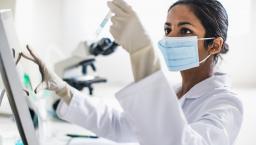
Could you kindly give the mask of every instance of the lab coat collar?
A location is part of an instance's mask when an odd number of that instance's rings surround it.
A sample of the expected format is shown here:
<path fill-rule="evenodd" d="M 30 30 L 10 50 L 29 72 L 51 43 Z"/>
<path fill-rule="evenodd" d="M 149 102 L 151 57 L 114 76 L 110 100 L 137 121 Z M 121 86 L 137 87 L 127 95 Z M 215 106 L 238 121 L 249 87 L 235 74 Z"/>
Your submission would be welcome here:
<path fill-rule="evenodd" d="M 214 89 L 215 88 L 220 88 L 227 87 L 227 88 L 231 87 L 231 82 L 230 84 L 229 77 L 228 78 L 227 74 L 219 72 L 215 72 L 214 75 L 209 78 L 206 79 L 192 87 L 179 101 L 182 105 L 186 98 L 187 99 L 195 99 L 200 97 L 204 95 L 205 93 L 210 91 Z M 181 84 L 180 84 L 178 88 L 181 88 Z M 175 90 L 177 91 L 178 89 L 176 88 Z"/>

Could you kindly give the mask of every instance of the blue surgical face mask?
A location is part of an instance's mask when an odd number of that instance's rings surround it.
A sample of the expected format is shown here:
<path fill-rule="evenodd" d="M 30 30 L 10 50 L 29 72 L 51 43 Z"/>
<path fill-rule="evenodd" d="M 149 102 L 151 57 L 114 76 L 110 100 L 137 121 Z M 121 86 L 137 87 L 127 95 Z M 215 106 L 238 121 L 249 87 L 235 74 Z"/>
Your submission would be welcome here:
<path fill-rule="evenodd" d="M 198 39 L 197 36 L 189 36 L 187 37 L 165 37 L 158 42 L 158 46 L 160 49 L 163 55 L 168 68 L 171 71 L 179 71 L 186 70 L 192 68 L 197 67 L 202 63 L 206 61 L 210 56 L 209 54 L 204 60 L 200 61 L 199 62 L 198 45 L 198 40 L 206 40 L 215 39 L 213 38 L 202 38 Z"/>

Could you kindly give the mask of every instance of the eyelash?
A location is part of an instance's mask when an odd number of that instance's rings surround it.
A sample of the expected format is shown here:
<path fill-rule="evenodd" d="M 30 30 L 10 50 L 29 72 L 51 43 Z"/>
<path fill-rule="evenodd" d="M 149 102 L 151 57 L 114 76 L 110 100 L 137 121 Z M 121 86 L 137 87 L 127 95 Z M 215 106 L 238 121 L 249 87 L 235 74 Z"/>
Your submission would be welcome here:
<path fill-rule="evenodd" d="M 183 28 L 180 30 L 182 36 L 183 35 L 191 35 L 193 33 L 190 29 L 184 28 Z M 189 32 L 189 33 L 186 32 L 190 31 Z"/>
<path fill-rule="evenodd" d="M 187 28 L 181 28 L 180 33 L 181 36 L 188 35 L 194 34 L 193 33 L 193 31 Z M 166 36 L 172 31 L 171 28 L 164 28 L 164 31 Z M 190 31 L 189 32 L 189 33 L 186 32 Z"/>
<path fill-rule="evenodd" d="M 171 31 L 171 29 L 169 28 L 164 28 L 165 35 L 167 36 Z"/>

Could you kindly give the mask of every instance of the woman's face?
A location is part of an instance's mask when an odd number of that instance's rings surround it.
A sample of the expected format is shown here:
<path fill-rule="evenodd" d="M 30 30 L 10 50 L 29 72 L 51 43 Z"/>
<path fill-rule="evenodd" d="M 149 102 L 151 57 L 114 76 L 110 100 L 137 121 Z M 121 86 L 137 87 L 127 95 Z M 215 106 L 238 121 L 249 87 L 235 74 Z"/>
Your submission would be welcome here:
<path fill-rule="evenodd" d="M 167 20 L 164 27 L 165 32 L 165 36 L 170 37 L 177 37 L 194 36 L 198 36 L 198 38 L 204 38 L 206 31 L 205 33 L 205 29 L 203 26 L 200 21 L 193 12 L 191 8 L 189 6 L 179 4 L 181 5 L 177 5 L 170 9 L 170 10 L 168 13 Z M 204 45 L 204 41 L 198 41 L 199 56 L 199 60 L 202 60 L 208 56 L 209 54 L 207 50 Z"/>

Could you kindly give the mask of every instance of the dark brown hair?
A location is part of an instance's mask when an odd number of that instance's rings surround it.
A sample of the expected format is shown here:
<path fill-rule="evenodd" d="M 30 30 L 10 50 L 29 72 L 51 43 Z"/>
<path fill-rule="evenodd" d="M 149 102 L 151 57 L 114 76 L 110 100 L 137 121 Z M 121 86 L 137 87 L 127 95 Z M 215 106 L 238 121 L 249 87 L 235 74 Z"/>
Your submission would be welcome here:
<path fill-rule="evenodd" d="M 221 54 L 225 54 L 229 51 L 229 47 L 227 43 L 226 43 L 228 27 L 228 16 L 226 11 L 222 4 L 219 1 L 215 0 L 179 0 L 172 5 L 171 5 L 168 11 L 170 11 L 174 6 L 179 5 L 188 5 L 201 22 L 204 27 L 206 31 L 205 37 L 222 37 L 224 41 L 222 48 L 220 53 L 214 55 L 214 60 L 215 64 L 217 63 L 219 58 L 221 58 Z M 205 43 L 205 47 L 207 47 L 213 43 L 213 40 L 206 40 Z"/>

